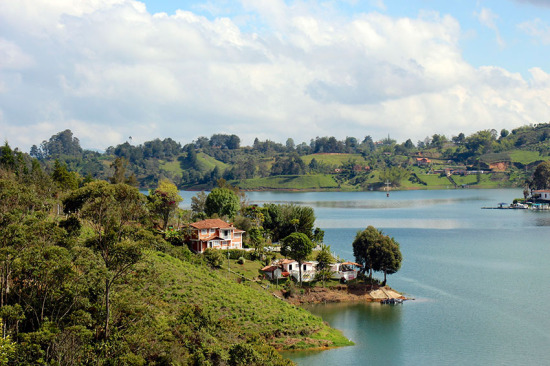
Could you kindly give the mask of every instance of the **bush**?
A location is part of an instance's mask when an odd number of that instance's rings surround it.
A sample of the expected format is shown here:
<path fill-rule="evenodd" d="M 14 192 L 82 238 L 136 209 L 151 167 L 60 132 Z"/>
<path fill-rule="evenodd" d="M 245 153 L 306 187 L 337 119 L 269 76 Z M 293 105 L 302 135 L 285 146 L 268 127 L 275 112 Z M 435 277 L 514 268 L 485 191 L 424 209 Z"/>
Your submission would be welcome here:
<path fill-rule="evenodd" d="M 237 261 L 237 263 L 242 265 L 245 264 L 246 260 L 244 259 L 246 258 L 240 257 L 239 258 Z"/>
<path fill-rule="evenodd" d="M 255 260 L 254 252 L 250 251 L 246 251 L 241 249 L 230 249 L 229 251 L 228 249 L 230 259 L 237 260 L 242 257 L 243 258 L 247 260 Z M 224 255 L 227 256 L 227 253 Z"/>
<path fill-rule="evenodd" d="M 204 251 L 203 255 L 206 261 L 209 265 L 213 267 L 218 268 L 222 267 L 222 266 L 224 262 L 224 256 L 220 250 L 208 248 Z"/>

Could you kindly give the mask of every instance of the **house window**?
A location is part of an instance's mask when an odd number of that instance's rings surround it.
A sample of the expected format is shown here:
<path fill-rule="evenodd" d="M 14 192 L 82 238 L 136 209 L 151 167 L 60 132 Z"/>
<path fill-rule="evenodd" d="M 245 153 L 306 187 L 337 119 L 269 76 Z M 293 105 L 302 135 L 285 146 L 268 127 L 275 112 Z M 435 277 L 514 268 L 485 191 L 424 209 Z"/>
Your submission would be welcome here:
<path fill-rule="evenodd" d="M 201 232 L 202 236 L 203 235 L 207 234 L 207 230 L 206 229 L 202 229 Z"/>
<path fill-rule="evenodd" d="M 292 265 L 290 264 L 288 267 L 290 272 L 292 269 Z"/>
<path fill-rule="evenodd" d="M 228 230 L 223 230 L 223 236 L 226 238 L 230 236 L 230 231 Z"/>
<path fill-rule="evenodd" d="M 303 270 L 305 271 L 307 266 L 306 265 L 305 263 L 303 266 Z"/>

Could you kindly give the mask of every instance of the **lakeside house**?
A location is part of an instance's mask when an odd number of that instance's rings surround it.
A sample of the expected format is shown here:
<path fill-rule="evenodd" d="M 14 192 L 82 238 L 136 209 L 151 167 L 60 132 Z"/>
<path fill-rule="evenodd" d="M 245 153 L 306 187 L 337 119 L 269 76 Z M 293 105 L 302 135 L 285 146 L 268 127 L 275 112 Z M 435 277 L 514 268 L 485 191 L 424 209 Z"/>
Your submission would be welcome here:
<path fill-rule="evenodd" d="M 532 193 L 532 197 L 536 199 L 538 201 L 549 201 L 550 203 L 550 190 L 533 190 Z"/>
<path fill-rule="evenodd" d="M 295 260 L 286 258 L 275 261 L 261 270 L 269 280 L 274 280 L 291 277 L 298 281 L 300 280 L 299 263 Z M 357 278 L 358 271 L 361 265 L 353 262 L 333 263 L 329 268 L 332 273 L 331 278 L 341 280 L 349 281 Z M 316 278 L 318 261 L 308 261 L 302 263 L 302 282 L 310 282 Z"/>
<path fill-rule="evenodd" d="M 190 248 L 197 253 L 201 253 L 208 248 L 219 249 L 242 249 L 242 239 L 245 232 L 237 228 L 232 224 L 219 219 L 208 219 L 196 222 L 189 225 L 190 233 L 188 240 Z"/>

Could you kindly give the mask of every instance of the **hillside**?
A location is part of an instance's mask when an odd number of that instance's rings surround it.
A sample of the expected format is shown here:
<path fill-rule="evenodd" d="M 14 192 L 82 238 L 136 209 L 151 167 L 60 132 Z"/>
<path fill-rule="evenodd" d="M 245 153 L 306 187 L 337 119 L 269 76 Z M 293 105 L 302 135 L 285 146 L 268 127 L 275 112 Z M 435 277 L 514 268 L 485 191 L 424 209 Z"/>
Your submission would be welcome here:
<path fill-rule="evenodd" d="M 141 264 L 137 266 L 133 275 L 128 277 L 124 286 L 119 286 L 114 304 L 121 309 L 116 315 L 124 319 L 124 338 L 131 350 L 138 350 L 141 357 L 152 360 L 168 354 L 172 358 L 178 354 L 196 357 L 193 353 L 195 349 L 189 341 L 203 343 L 201 352 L 218 352 L 220 357 L 227 357 L 236 345 L 246 345 L 264 357 L 271 356 L 258 364 L 287 364 L 278 354 L 270 351 L 268 345 L 280 349 L 288 349 L 350 345 L 351 344 L 340 332 L 329 327 L 319 318 L 300 308 L 288 304 L 265 291 L 259 291 L 245 282 L 241 284 L 226 279 L 225 274 L 206 267 L 179 260 L 165 253 L 149 251 Z"/>
<path fill-rule="evenodd" d="M 307 143 L 285 145 L 268 140 L 255 140 L 253 146 L 240 146 L 240 139 L 235 135 L 214 134 L 210 138 L 202 137 L 183 146 L 169 138 L 163 140 L 157 139 L 136 146 L 125 143 L 108 149 L 102 154 L 82 149 L 70 130 L 63 131 L 43 142 L 40 148 L 33 146 L 30 157 L 37 158 L 46 169 L 51 169 L 55 160 L 63 161 L 69 170 L 95 179 L 108 179 L 114 176 L 117 159 L 124 162 L 117 165 L 123 168 L 122 174 L 142 188 L 152 188 L 163 178 L 169 179 L 181 189 L 212 189 L 221 177 L 245 190 L 281 189 L 290 190 L 375 190 L 384 188 L 388 181 L 393 189 L 434 189 L 471 186 L 484 188 L 524 186 L 539 163 L 550 159 L 550 123 L 520 126 L 512 131 L 481 130 L 466 137 L 463 133 L 451 137 L 435 134 L 415 143 L 410 140 L 400 143 L 388 137 L 376 142 L 368 135 L 362 140 L 352 137 L 340 141 L 333 137 L 318 137 Z M 482 171 L 473 181 L 469 175 Z"/>

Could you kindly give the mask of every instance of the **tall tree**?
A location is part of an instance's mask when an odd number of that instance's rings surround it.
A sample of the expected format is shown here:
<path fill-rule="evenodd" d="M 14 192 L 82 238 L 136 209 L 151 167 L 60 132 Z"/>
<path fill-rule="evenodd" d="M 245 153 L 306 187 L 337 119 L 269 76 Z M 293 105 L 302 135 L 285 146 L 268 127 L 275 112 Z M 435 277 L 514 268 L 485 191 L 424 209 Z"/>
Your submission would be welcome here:
<path fill-rule="evenodd" d="M 282 240 L 281 253 L 283 256 L 287 256 L 297 261 L 299 265 L 299 278 L 300 286 L 302 283 L 302 263 L 311 255 L 314 245 L 312 241 L 304 233 L 295 232 L 286 237 Z"/>
<path fill-rule="evenodd" d="M 94 181 L 79 189 L 72 192 L 63 201 L 66 212 L 79 212 L 81 218 L 88 221 L 94 232 L 94 236 L 87 240 L 87 245 L 99 253 L 106 269 L 104 281 L 104 299 L 105 307 L 104 334 L 105 338 L 109 338 L 110 302 L 110 297 L 114 283 L 131 269 L 134 264 L 138 262 L 141 257 L 141 247 L 136 243 L 132 241 L 130 236 L 132 229 L 139 225 L 146 215 L 146 198 L 136 188 L 123 184 L 110 184 L 104 181 Z"/>
<path fill-rule="evenodd" d="M 206 215 L 211 216 L 215 214 L 222 216 L 226 216 L 232 218 L 236 215 L 240 208 L 239 197 L 231 190 L 227 188 L 214 188 L 208 195 L 205 202 L 205 211 Z"/>
<path fill-rule="evenodd" d="M 332 273 L 330 270 L 330 266 L 334 263 L 334 259 L 331 253 L 330 246 L 322 244 L 321 249 L 318 253 L 316 257 L 317 263 L 318 261 L 317 267 L 317 271 L 319 274 L 319 276 L 323 283 L 324 288 L 326 279 L 331 277 Z"/>
<path fill-rule="evenodd" d="M 183 201 L 176 186 L 168 180 L 163 179 L 159 182 L 159 186 L 154 190 L 150 190 L 148 197 L 151 213 L 160 219 L 162 223 L 162 229 L 166 230 L 170 219 L 176 211 L 179 205 L 179 203 Z"/>
<path fill-rule="evenodd" d="M 372 226 L 368 226 L 365 230 L 358 232 L 354 240 L 353 245 L 354 256 L 359 264 L 363 265 L 363 270 L 369 272 L 369 276 L 372 276 L 372 271 L 382 271 L 384 274 L 384 286 L 386 282 L 386 275 L 395 273 L 400 269 L 402 260 L 402 255 L 399 248 L 399 244 L 392 238 L 384 234 Z"/>
<path fill-rule="evenodd" d="M 537 166 L 533 175 L 532 180 L 530 186 L 531 189 L 546 189 L 550 188 L 550 160 L 545 162 L 541 163 Z"/>

